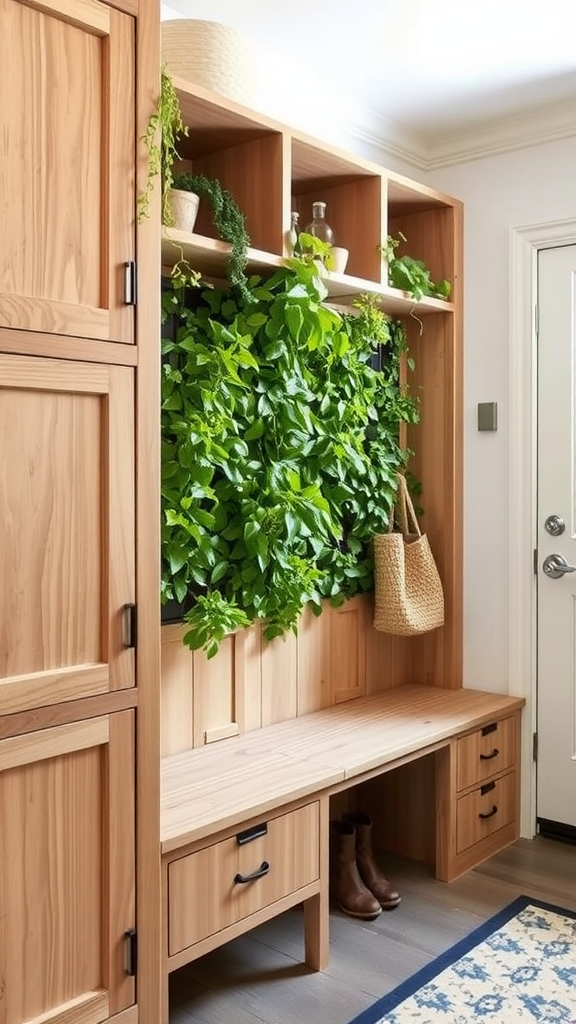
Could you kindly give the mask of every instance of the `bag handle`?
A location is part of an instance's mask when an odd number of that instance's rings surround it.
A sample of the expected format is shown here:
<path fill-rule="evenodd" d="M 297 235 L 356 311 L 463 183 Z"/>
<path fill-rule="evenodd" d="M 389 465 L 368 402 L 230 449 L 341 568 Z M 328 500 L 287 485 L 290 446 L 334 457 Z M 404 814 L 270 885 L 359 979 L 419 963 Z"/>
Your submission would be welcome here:
<path fill-rule="evenodd" d="M 394 511 L 394 515 L 390 516 L 389 521 L 389 532 L 392 532 L 392 522 L 395 516 L 403 534 L 415 534 L 421 537 L 421 532 L 411 498 L 408 491 L 406 480 L 403 474 L 398 474 L 398 488 Z"/>

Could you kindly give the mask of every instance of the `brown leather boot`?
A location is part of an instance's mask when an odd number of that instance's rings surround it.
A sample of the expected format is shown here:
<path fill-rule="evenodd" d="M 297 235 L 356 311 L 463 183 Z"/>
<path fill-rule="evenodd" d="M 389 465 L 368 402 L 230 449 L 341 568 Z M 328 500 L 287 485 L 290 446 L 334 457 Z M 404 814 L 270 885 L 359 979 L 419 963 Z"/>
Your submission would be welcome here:
<path fill-rule="evenodd" d="M 330 826 L 330 894 L 333 900 L 344 913 L 354 917 L 369 920 L 373 919 L 381 913 L 381 907 L 378 901 L 362 882 L 356 864 L 356 837 L 354 825 L 339 821 L 331 821 Z"/>
<path fill-rule="evenodd" d="M 354 827 L 356 839 L 356 861 L 360 877 L 363 882 L 376 898 L 383 909 L 392 909 L 400 903 L 401 899 L 400 895 L 390 882 L 381 874 L 376 863 L 372 846 L 372 821 L 369 815 L 362 812 L 350 812 L 342 815 L 342 821 Z"/>

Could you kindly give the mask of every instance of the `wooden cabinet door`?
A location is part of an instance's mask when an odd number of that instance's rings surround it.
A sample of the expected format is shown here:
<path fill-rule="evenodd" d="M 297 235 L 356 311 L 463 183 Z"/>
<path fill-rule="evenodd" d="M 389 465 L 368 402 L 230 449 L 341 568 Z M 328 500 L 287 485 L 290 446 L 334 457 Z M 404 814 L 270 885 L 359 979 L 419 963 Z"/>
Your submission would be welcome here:
<path fill-rule="evenodd" d="M 2 141 L 0 167 L 0 326 L 130 343 L 134 342 L 133 307 L 125 303 L 125 263 L 135 259 L 135 178 L 134 19 L 97 0 L 0 0 L 0 119 Z"/>
<path fill-rule="evenodd" d="M 134 883 L 134 711 L 125 711 L 0 741 L 0 948 L 2 987 L 0 991 L 0 1022 L 14 1024 L 33 1020 L 35 1024 L 95 1024 L 135 1003 L 134 978 L 126 974 L 125 932 L 135 926 Z"/>
<path fill-rule="evenodd" d="M 134 459 L 134 371 L 126 367 L 0 354 L 0 715 L 135 686 L 134 650 L 127 632 L 126 610 L 135 600 Z"/>

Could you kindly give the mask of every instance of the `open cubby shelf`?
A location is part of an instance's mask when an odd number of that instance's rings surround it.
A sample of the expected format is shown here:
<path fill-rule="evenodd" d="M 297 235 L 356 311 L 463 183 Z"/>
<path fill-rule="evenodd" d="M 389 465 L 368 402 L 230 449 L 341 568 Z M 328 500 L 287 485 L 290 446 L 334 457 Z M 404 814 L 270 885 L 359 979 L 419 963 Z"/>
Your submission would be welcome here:
<path fill-rule="evenodd" d="M 180 146 L 181 168 L 216 178 L 231 192 L 244 215 L 251 244 L 249 271 L 265 274 L 277 267 L 281 258 L 290 254 L 288 241 L 291 211 L 298 211 L 301 230 L 312 220 L 312 204 L 320 199 L 327 203 L 326 219 L 335 232 L 336 244 L 350 251 L 345 275 L 330 275 L 327 281 L 330 298 L 346 305 L 362 292 L 381 296 L 383 310 L 397 316 L 454 311 L 454 304 L 426 298 L 416 305 L 410 296 L 388 286 L 387 265 L 380 251 L 389 234 L 407 236 L 405 251 L 427 264 L 434 280 L 448 279 L 452 285 L 454 303 L 459 302 L 460 276 L 459 229 L 460 203 L 453 198 L 371 162 L 342 151 L 197 86 L 174 79 L 188 133 Z M 179 259 L 179 248 L 192 267 L 205 274 L 223 276 L 228 248 L 216 238 L 210 215 L 201 202 L 195 234 L 188 236 L 165 229 L 162 252 L 166 266 Z"/>

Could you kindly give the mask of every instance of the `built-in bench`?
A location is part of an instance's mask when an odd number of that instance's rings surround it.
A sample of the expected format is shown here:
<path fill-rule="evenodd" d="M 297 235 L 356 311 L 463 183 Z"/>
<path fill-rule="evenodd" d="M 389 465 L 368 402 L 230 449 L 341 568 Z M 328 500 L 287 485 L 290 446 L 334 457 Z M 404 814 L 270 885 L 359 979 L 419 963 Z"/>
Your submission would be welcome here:
<path fill-rule="evenodd" d="M 328 829 L 331 797 L 432 754 L 429 796 L 435 828 L 435 877 L 449 881 L 518 837 L 520 720 L 523 699 L 465 689 L 451 690 L 409 684 L 369 697 L 363 697 L 163 759 L 161 829 L 164 896 L 164 953 L 167 973 L 294 905 L 305 903 L 305 961 L 320 970 L 328 961 Z"/>

